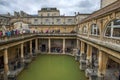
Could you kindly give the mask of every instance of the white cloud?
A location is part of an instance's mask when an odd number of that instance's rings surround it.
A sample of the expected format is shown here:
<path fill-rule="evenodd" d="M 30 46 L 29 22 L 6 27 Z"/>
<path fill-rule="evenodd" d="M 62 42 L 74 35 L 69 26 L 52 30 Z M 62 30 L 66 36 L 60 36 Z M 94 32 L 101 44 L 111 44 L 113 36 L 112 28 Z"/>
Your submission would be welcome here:
<path fill-rule="evenodd" d="M 74 15 L 74 12 L 86 13 L 90 13 L 94 11 L 99 9 L 100 4 L 100 0 L 0 0 L 0 9 L 1 7 L 0 14 L 1 14 L 9 12 L 12 13 L 15 11 L 19 11 L 22 10 L 30 14 L 37 14 L 37 11 L 41 9 L 43 7 L 54 7 L 58 8 L 61 12 L 61 14 L 72 15 Z"/>

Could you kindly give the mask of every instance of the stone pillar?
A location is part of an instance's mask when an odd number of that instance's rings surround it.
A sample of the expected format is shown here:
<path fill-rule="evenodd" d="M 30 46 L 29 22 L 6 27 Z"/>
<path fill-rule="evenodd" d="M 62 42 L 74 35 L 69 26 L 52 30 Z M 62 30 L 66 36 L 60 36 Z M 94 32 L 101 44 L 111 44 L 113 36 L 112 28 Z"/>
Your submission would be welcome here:
<path fill-rule="evenodd" d="M 85 75 L 87 78 L 91 76 L 90 75 L 92 71 L 91 66 L 92 66 L 91 62 L 92 64 L 92 46 L 88 44 L 87 45 L 87 52 L 86 65 Z"/>
<path fill-rule="evenodd" d="M 65 39 L 63 39 L 63 54 L 65 54 Z"/>
<path fill-rule="evenodd" d="M 30 56 L 32 57 L 33 56 L 32 53 L 32 39 L 30 42 Z"/>
<path fill-rule="evenodd" d="M 51 39 L 49 37 L 48 42 L 48 53 L 51 53 Z"/>
<path fill-rule="evenodd" d="M 91 47 L 88 43 L 87 48 L 87 61 L 90 62 L 92 61 L 92 45 Z"/>
<path fill-rule="evenodd" d="M 84 59 L 85 57 L 85 51 L 84 53 L 85 44 L 82 40 L 81 42 L 81 54 L 80 52 L 81 59 Z"/>
<path fill-rule="evenodd" d="M 99 55 L 98 64 L 99 65 L 98 70 L 98 80 L 103 80 L 103 78 L 105 74 L 106 70 L 106 65 L 108 61 L 108 58 L 107 53 L 106 55 L 103 51 L 99 51 Z"/>
<path fill-rule="evenodd" d="M 35 52 L 37 55 L 38 51 L 38 39 L 35 39 Z"/>
<path fill-rule="evenodd" d="M 25 44 L 21 43 L 21 60 L 22 66 L 24 63 L 24 45 Z"/>
<path fill-rule="evenodd" d="M 86 63 L 85 56 L 86 58 L 84 50 L 85 46 L 85 43 L 81 41 L 81 47 L 80 60 L 80 68 L 81 70 L 85 70 L 86 68 Z"/>
<path fill-rule="evenodd" d="M 83 41 L 81 41 L 81 54 L 84 54 L 84 51 L 85 45 Z"/>
<path fill-rule="evenodd" d="M 80 42 L 78 38 L 77 41 L 77 48 L 80 49 Z"/>
<path fill-rule="evenodd" d="M 8 60 L 8 49 L 5 49 L 4 52 L 4 80 L 8 80 L 8 77 L 7 76 L 9 71 Z"/>
<path fill-rule="evenodd" d="M 38 52 L 41 53 L 41 45 L 39 37 L 38 40 Z"/>
<path fill-rule="evenodd" d="M 75 54 L 75 60 L 79 61 L 80 59 L 80 42 L 78 38 L 77 40 L 77 50 Z"/>

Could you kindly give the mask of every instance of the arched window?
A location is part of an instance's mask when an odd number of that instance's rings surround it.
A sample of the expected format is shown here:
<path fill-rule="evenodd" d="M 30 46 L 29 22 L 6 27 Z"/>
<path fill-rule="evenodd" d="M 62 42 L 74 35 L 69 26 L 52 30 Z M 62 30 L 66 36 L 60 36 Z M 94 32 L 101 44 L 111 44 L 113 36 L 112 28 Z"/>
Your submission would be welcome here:
<path fill-rule="evenodd" d="M 115 20 L 114 20 L 110 22 L 107 26 L 105 34 L 105 36 L 112 37 L 120 37 L 120 19 L 118 20 L 119 19 Z"/>
<path fill-rule="evenodd" d="M 91 29 L 91 34 L 94 35 L 99 35 L 100 33 L 99 34 L 99 29 L 97 25 L 96 24 L 92 24 Z"/>
<path fill-rule="evenodd" d="M 82 34 L 82 31 L 80 26 L 78 29 L 78 33 Z"/>
<path fill-rule="evenodd" d="M 87 26 L 84 26 L 82 30 L 83 34 L 87 34 L 88 31 Z"/>

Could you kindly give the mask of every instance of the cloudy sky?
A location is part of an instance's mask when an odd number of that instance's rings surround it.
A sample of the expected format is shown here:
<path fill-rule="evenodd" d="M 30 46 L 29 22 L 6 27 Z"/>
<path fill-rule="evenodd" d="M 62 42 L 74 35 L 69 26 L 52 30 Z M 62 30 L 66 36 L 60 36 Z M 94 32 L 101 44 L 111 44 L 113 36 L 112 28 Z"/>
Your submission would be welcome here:
<path fill-rule="evenodd" d="M 30 14 L 37 14 L 37 11 L 41 9 L 43 7 L 57 7 L 60 11 L 62 16 L 63 14 L 68 15 L 74 15 L 74 12 L 86 13 L 90 13 L 99 9 L 100 7 L 100 0 L 0 0 L 0 14 L 3 14 L 9 12 L 12 14 L 15 12 L 13 11 L 18 11 L 22 10 Z"/>

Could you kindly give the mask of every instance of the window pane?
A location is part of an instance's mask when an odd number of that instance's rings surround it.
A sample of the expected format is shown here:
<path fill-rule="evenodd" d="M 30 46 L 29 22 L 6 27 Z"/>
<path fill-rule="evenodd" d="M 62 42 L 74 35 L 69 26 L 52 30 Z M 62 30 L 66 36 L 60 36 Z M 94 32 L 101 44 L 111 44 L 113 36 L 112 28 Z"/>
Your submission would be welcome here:
<path fill-rule="evenodd" d="M 94 29 L 94 34 L 96 34 L 96 29 Z"/>
<path fill-rule="evenodd" d="M 97 28 L 98 30 L 97 31 L 97 35 L 100 35 L 99 28 Z"/>
<path fill-rule="evenodd" d="M 87 33 L 87 27 L 85 27 L 87 26 L 83 27 L 83 33 Z"/>
<path fill-rule="evenodd" d="M 95 24 L 93 24 L 91 28 L 91 34 L 95 35 L 99 35 L 99 29 L 97 25 Z"/>
<path fill-rule="evenodd" d="M 114 25 L 120 25 L 120 20 L 114 20 Z"/>
<path fill-rule="evenodd" d="M 111 27 L 108 27 L 106 31 L 105 37 L 106 36 L 111 36 Z"/>
<path fill-rule="evenodd" d="M 109 23 L 107 27 L 107 29 L 105 35 L 105 36 L 114 37 L 120 37 L 120 20 L 116 19 L 118 20 L 114 20 Z M 111 31 L 111 29 L 112 29 L 112 30 Z"/>
<path fill-rule="evenodd" d="M 120 27 L 118 28 L 114 28 L 113 31 L 113 37 L 120 37 Z"/>

